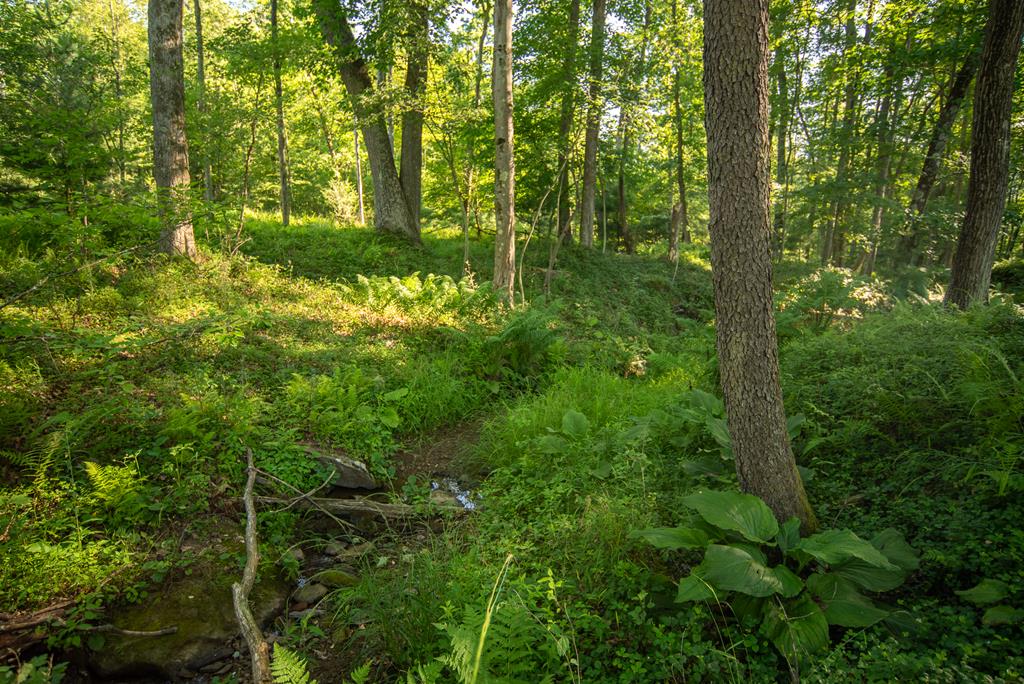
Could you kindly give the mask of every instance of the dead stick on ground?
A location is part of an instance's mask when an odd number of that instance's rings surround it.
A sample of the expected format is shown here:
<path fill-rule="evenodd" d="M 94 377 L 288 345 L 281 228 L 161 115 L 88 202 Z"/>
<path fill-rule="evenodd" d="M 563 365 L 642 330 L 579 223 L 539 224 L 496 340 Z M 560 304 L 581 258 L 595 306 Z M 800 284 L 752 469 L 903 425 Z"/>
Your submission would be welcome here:
<path fill-rule="evenodd" d="M 233 583 L 232 588 L 235 615 L 250 652 L 253 681 L 257 684 L 266 684 L 271 682 L 269 654 L 268 646 L 252 613 L 248 601 L 248 596 L 254 585 L 259 561 L 256 514 L 253 493 L 256 476 L 256 470 L 251 449 L 247 448 L 247 481 L 244 493 L 244 501 L 246 513 L 246 527 L 245 534 L 246 562 L 241 583 Z"/>
<path fill-rule="evenodd" d="M 336 514 L 372 514 L 386 520 L 395 520 L 430 517 L 445 512 L 460 516 L 468 512 L 461 506 L 441 505 L 424 508 L 407 505 L 378 502 L 363 498 L 347 499 L 335 499 L 311 498 L 307 500 L 300 497 L 294 507 L 301 510 L 315 509 Z M 259 504 L 278 506 L 292 503 L 292 500 L 261 496 L 256 499 Z"/>

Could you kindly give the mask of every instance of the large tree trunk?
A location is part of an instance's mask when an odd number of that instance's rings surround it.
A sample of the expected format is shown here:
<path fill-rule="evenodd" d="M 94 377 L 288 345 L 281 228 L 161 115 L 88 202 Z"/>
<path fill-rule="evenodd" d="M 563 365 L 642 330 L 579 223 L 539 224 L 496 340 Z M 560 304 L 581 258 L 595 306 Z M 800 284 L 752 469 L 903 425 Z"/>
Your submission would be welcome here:
<path fill-rule="evenodd" d="M 333 0 L 314 0 L 314 7 L 321 32 L 325 41 L 336 50 L 340 75 L 352 100 L 353 108 L 363 134 L 363 140 L 369 161 L 374 194 L 374 223 L 377 230 L 400 235 L 415 243 L 420 243 L 420 230 L 410 211 L 395 164 L 393 151 L 386 120 L 382 112 L 369 101 L 373 87 L 366 64 L 360 55 L 351 28 L 340 4 Z"/>
<path fill-rule="evenodd" d="M 768 0 L 706 0 L 704 11 L 704 72 L 709 182 L 709 221 L 720 376 L 737 471 L 742 489 L 763 499 L 781 522 L 798 517 L 805 531 L 817 525 L 797 470 L 787 432 L 781 392 L 771 286 L 768 101 Z"/>
<path fill-rule="evenodd" d="M 985 39 L 977 80 L 973 112 L 970 175 L 965 215 L 953 263 L 950 283 L 944 301 L 963 309 L 974 303 L 987 301 L 992 265 L 1007 192 L 1011 118 L 1015 68 L 1024 32 L 1024 3 L 1020 0 L 991 0 Z"/>
<path fill-rule="evenodd" d="M 580 243 L 586 247 L 593 247 L 597 168 L 597 155 L 602 107 L 601 98 L 601 85 L 603 66 L 606 0 L 594 0 L 591 37 L 587 119 L 586 124 L 584 162 L 580 217 Z"/>
<path fill-rule="evenodd" d="M 580 0 L 571 0 L 568 21 L 568 33 L 563 77 L 564 81 L 559 125 L 558 158 L 559 177 L 558 214 L 558 233 L 561 240 L 572 240 L 572 231 L 570 222 L 571 200 L 572 194 L 570 189 L 568 160 L 571 150 L 570 138 L 575 109 L 576 77 L 576 57 L 580 24 Z"/>
<path fill-rule="evenodd" d="M 206 107 L 205 94 L 205 68 L 204 45 L 202 27 L 201 0 L 194 0 L 194 12 L 196 36 L 197 66 L 197 79 L 198 91 L 197 108 L 205 126 Z M 213 192 L 212 171 L 209 151 L 204 149 L 202 162 L 203 168 L 204 199 L 208 202 L 212 202 L 214 198 Z M 207 146 L 209 145 L 209 137 L 208 132 L 204 139 Z"/>
<path fill-rule="evenodd" d="M 413 30 L 407 51 L 408 55 L 405 88 L 413 105 L 402 113 L 402 127 L 400 173 L 400 181 L 414 221 L 419 227 L 421 212 L 422 190 L 422 135 L 424 116 L 423 112 L 429 54 L 429 16 L 426 4 L 422 2 L 413 2 L 410 7 L 410 18 Z"/>
<path fill-rule="evenodd" d="M 496 233 L 494 271 L 493 282 L 499 297 L 510 304 L 514 302 L 515 258 L 515 210 L 514 195 L 515 175 L 513 151 L 513 103 L 512 0 L 496 0 L 494 4 L 494 39 L 492 89 L 494 108 L 496 154 L 495 159 L 495 199 Z"/>
<path fill-rule="evenodd" d="M 274 78 L 278 160 L 280 191 L 279 196 L 283 226 L 289 226 L 291 204 L 289 178 L 289 168 L 287 152 L 287 143 L 283 105 L 283 93 L 281 73 L 282 69 L 280 50 L 278 42 L 278 0 L 271 0 L 271 37 L 273 56 L 273 72 Z"/>
<path fill-rule="evenodd" d="M 185 116 L 184 80 L 182 42 L 183 0 L 148 0 L 148 32 L 151 96 L 153 123 L 153 152 L 154 174 L 163 229 L 162 244 L 164 251 L 195 259 L 196 249 L 189 200 L 190 181 Z"/>

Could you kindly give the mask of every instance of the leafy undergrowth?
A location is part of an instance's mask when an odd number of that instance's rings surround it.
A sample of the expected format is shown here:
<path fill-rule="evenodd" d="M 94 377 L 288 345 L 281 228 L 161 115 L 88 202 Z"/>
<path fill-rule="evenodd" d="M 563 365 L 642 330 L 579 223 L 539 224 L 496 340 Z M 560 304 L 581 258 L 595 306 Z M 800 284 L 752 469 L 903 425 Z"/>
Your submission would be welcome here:
<path fill-rule="evenodd" d="M 783 380 L 794 446 L 823 527 L 849 529 L 867 540 L 887 539 L 889 527 L 902 533 L 921 560 L 904 584 L 874 596 L 879 614 L 902 616 L 866 627 L 832 625 L 813 653 L 779 655 L 779 633 L 768 634 L 726 601 L 676 602 L 679 581 L 701 566 L 700 550 L 652 548 L 636 532 L 685 524 L 694 490 L 735 488 L 729 438 L 718 397 L 706 247 L 687 248 L 678 272 L 662 260 L 562 249 L 549 296 L 542 292 L 548 249 L 536 240 L 527 252 L 524 287 L 530 305 L 510 312 L 497 307 L 486 285 L 491 253 L 486 241 L 470 241 L 474 275 L 461 281 L 462 240 L 456 231 L 429 232 L 418 249 L 364 230 L 300 218 L 288 230 L 259 215 L 250 221 L 246 257 L 207 256 L 200 265 L 127 253 L 53 280 L 0 311 L 0 612 L 33 610 L 64 597 L 89 598 L 52 645 L 71 645 L 104 602 L 136 599 L 175 564 L 180 530 L 235 524 L 246 447 L 260 468 L 298 487 L 315 486 L 323 475 L 305 451 L 310 443 L 346 451 L 388 479 L 398 450 L 438 429 L 483 420 L 480 439 L 457 466 L 477 487 L 478 512 L 414 545 L 370 554 L 358 585 L 332 593 L 330 620 L 291 627 L 287 647 L 303 651 L 319 681 L 340 681 L 357 669 L 371 681 L 496 681 L 611 682 L 785 680 L 795 667 L 806 681 L 1011 680 L 1021 675 L 1024 537 L 1021 528 L 1024 316 L 1008 303 L 960 314 L 894 301 L 895 281 L 856 279 L 846 272 L 794 270 L 778 294 Z M 121 249 L 99 218 L 89 243 L 61 241 L 57 218 L 48 238 L 13 231 L 0 259 L 0 297 L 21 293 L 43 276 Z M 297 541 L 294 514 L 260 515 L 269 559 Z M 318 670 L 316 652 L 343 651 L 346 672 Z M 398 496 L 427 498 L 409 481 Z M 776 552 L 736 546 L 751 557 Z"/>

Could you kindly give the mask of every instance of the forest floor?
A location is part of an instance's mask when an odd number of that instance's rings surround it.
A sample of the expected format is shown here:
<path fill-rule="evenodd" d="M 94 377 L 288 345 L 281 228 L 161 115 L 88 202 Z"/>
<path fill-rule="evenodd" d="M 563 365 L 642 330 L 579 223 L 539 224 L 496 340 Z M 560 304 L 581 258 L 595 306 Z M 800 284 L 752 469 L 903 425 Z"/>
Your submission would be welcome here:
<path fill-rule="evenodd" d="M 59 657 L 94 662 L 118 640 L 95 627 L 159 606 L 193 578 L 215 573 L 217 587 L 240 573 L 240 496 L 247 447 L 266 476 L 259 493 L 284 498 L 319 487 L 330 472 L 309 455 L 308 445 L 362 460 L 382 486 L 371 499 L 414 509 L 416 523 L 355 518 L 356 529 L 293 508 L 259 513 L 263 576 L 310 586 L 326 570 L 343 569 L 323 596 L 279 598 L 293 618 L 268 627 L 280 645 L 305 656 L 320 682 L 340 682 L 366 662 L 371 681 L 464 681 L 496 581 L 502 590 L 483 661 L 489 677 L 506 681 L 771 681 L 788 667 L 765 637 L 704 604 L 675 604 L 676 583 L 700 557 L 645 545 L 635 531 L 680 524 L 686 495 L 701 487 L 736 487 L 720 434 L 707 247 L 686 247 L 679 270 L 654 255 L 599 254 L 563 247 L 550 294 L 543 293 L 546 242 L 535 239 L 526 258 L 526 306 L 503 311 L 488 293 L 490 245 L 471 240 L 474 276 L 461 282 L 462 242 L 457 232 L 433 231 L 418 250 L 366 230 L 301 219 L 286 230 L 269 217 L 250 219 L 244 258 L 209 253 L 200 265 L 127 255 L 63 276 L 0 311 L 0 612 L 7 623 L 71 599 L 45 631 L 14 631 Z M 798 665 L 807 681 L 1010 681 L 1024 673 L 1020 622 L 998 621 L 956 593 L 988 578 L 1000 584 L 1005 617 L 1024 608 L 1021 455 L 1024 451 L 1024 315 L 1009 302 L 959 314 L 897 300 L 894 282 L 786 263 L 779 268 L 778 320 L 784 390 L 797 456 L 823 526 L 850 528 L 867 538 L 891 526 L 901 531 L 923 560 L 906 585 L 879 597 L 902 620 L 856 629 L 832 628 L 829 648 Z M 60 249 L 14 234 L 0 264 L 0 297 L 8 298 L 63 267 Z M 451 515 L 445 475 L 475 504 L 467 514 Z M 236 677 L 229 653 L 200 676 L 222 683 Z"/>

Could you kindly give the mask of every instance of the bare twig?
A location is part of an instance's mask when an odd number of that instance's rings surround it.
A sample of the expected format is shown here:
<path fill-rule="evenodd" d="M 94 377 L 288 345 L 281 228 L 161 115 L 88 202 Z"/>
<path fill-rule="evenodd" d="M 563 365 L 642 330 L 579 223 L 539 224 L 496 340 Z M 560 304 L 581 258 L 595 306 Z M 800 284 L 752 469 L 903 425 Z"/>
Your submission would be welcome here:
<path fill-rule="evenodd" d="M 256 513 L 253 494 L 256 477 L 256 469 L 254 465 L 252 450 L 247 447 L 247 480 L 243 496 L 246 513 L 245 545 L 246 549 L 246 562 L 241 583 L 232 584 L 232 592 L 235 615 L 250 652 L 253 681 L 257 684 L 267 684 L 271 683 L 269 652 L 268 646 L 252 613 L 248 601 L 248 596 L 254 585 L 259 561 Z"/>
<path fill-rule="evenodd" d="M 289 503 L 280 510 L 286 510 L 298 504 L 298 502 L 304 500 L 308 501 L 341 526 L 350 528 L 354 527 L 349 523 L 334 516 L 331 512 L 317 505 L 313 495 L 330 483 L 333 478 L 333 474 L 329 475 L 325 481 L 314 489 L 304 493 L 300 490 L 289 483 L 257 468 L 257 473 L 298 493 Z"/>

